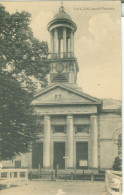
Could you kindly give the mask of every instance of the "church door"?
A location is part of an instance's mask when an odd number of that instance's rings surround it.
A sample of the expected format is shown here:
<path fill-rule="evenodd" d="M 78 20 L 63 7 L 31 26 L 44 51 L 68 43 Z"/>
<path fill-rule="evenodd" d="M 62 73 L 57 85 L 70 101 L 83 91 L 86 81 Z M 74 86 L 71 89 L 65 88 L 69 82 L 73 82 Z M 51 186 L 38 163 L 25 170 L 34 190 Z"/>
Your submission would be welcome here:
<path fill-rule="evenodd" d="M 41 168 L 43 167 L 43 143 L 35 143 L 34 145 L 33 143 L 32 152 L 32 168 L 34 169 L 38 169 L 39 167 L 39 163 Z"/>
<path fill-rule="evenodd" d="M 54 169 L 56 169 L 58 163 L 59 170 L 60 169 L 64 169 L 65 167 L 65 159 L 62 157 L 65 157 L 65 143 L 54 143 Z"/>
<path fill-rule="evenodd" d="M 77 142 L 76 145 L 76 167 L 77 169 L 81 169 L 83 167 L 80 167 L 80 160 L 87 160 L 88 162 L 88 142 Z"/>

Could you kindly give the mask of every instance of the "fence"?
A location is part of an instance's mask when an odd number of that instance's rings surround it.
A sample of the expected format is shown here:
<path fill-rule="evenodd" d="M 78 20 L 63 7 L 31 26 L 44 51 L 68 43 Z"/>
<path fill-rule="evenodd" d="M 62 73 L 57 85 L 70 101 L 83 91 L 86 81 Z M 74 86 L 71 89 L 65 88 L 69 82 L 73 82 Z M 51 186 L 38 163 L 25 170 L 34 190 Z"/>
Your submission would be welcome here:
<path fill-rule="evenodd" d="M 92 181 L 96 181 L 100 182 L 98 181 L 104 182 L 105 180 L 105 173 L 83 173 L 83 171 L 78 172 L 74 171 L 60 170 L 45 170 L 39 169 L 41 170 L 33 170 L 29 172 L 29 176 L 30 180 L 37 179 L 42 179 L 44 180 L 45 179 L 54 181 L 52 180 L 66 180 L 64 181 L 71 180 L 76 180 L 89 181 L 94 182 Z"/>
<path fill-rule="evenodd" d="M 122 172 L 118 171 L 113 171 L 107 170 L 105 176 L 105 180 L 107 195 L 118 195 L 122 194 Z"/>
<path fill-rule="evenodd" d="M 26 183 L 24 184 L 28 184 L 28 170 L 26 169 L 0 169 L 0 185 L 6 185 L 7 189 L 8 187 L 9 189 L 10 185 L 20 185 L 22 180 L 24 182 Z"/>

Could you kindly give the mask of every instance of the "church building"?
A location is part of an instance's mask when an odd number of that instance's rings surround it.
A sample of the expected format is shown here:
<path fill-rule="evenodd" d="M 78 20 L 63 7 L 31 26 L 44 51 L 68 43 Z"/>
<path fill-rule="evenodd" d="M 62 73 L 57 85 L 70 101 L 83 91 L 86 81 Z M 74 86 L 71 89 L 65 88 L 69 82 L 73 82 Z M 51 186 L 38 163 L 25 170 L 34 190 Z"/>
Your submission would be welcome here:
<path fill-rule="evenodd" d="M 50 53 L 50 64 L 51 68 L 48 77 L 48 86 L 37 93 L 34 97 L 32 104 L 35 110 L 35 114 L 37 115 L 40 126 L 38 133 L 40 141 L 32 146 L 32 151 L 19 157 L 13 162 L 13 166 L 17 165 L 20 161 L 20 166 L 25 168 L 38 169 L 39 167 L 50 170 L 58 168 L 61 169 L 68 169 L 75 170 L 82 169 L 82 165 L 89 169 L 111 169 L 114 159 L 119 155 L 121 155 L 121 113 L 120 115 L 121 102 L 113 99 L 99 99 L 91 96 L 82 91 L 82 90 L 77 84 L 77 78 L 79 70 L 79 66 L 74 51 L 74 36 L 78 27 L 73 21 L 70 15 L 67 14 L 62 5 L 58 12 L 48 24 L 47 29 L 49 32 L 51 38 Z"/>
<path fill-rule="evenodd" d="M 78 87 L 77 82 L 79 67 L 76 57 L 74 54 L 74 34 L 76 33 L 77 27 L 70 16 L 65 11 L 63 6 L 61 6 L 58 13 L 54 17 L 48 24 L 47 28 L 50 34 L 51 40 L 50 50 L 51 70 L 48 76 L 49 86 L 37 93 L 34 98 L 32 104 L 35 108 L 36 114 L 40 116 L 39 118 L 41 126 L 41 131 L 39 135 L 41 138 L 41 142 L 34 146 L 32 153 L 32 168 L 38 168 L 38 164 L 41 163 L 41 167 L 51 169 L 55 169 L 58 164 L 59 169 L 67 168 L 74 169 L 79 169 L 83 166 L 87 166 L 87 168 L 95 169 L 102 168 L 111 168 L 115 157 L 118 156 L 118 145 L 115 141 L 120 134 L 121 130 L 121 123 L 120 116 L 117 111 L 119 107 L 113 108 L 108 101 L 108 108 L 103 101 L 84 93 L 81 88 Z M 36 150 L 40 151 L 36 154 Z"/>

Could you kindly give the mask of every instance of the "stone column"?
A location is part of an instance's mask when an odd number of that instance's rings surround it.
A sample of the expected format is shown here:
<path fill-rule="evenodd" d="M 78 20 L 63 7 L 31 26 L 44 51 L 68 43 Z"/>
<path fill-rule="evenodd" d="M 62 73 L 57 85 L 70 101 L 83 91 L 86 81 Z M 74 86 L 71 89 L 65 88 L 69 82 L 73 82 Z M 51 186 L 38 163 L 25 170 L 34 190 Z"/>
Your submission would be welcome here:
<path fill-rule="evenodd" d="M 69 52 L 68 42 L 68 38 L 66 38 L 66 52 Z"/>
<path fill-rule="evenodd" d="M 53 53 L 53 43 L 54 39 L 53 32 L 52 30 L 50 34 L 50 40 L 51 38 L 50 42 L 51 40 L 50 48 L 50 52 Z"/>
<path fill-rule="evenodd" d="M 67 116 L 67 167 L 69 168 L 73 168 L 74 164 L 73 165 L 74 159 L 73 160 L 74 151 L 74 143 L 73 138 L 74 140 L 73 133 L 73 116 Z"/>
<path fill-rule="evenodd" d="M 92 115 L 90 119 L 91 124 L 90 133 L 90 167 L 93 168 L 98 168 L 98 130 L 97 117 L 96 115 Z"/>
<path fill-rule="evenodd" d="M 63 28 L 63 53 L 66 53 L 66 28 Z"/>
<path fill-rule="evenodd" d="M 74 52 L 74 38 L 73 31 L 71 31 L 70 36 L 70 51 L 73 52 Z"/>
<path fill-rule="evenodd" d="M 56 27 L 54 30 L 54 53 L 58 53 L 58 29 Z"/>
<path fill-rule="evenodd" d="M 44 138 L 43 153 L 43 167 L 46 168 L 50 168 L 50 144 L 51 136 L 50 138 L 51 134 L 51 133 L 50 129 L 51 131 L 50 124 L 50 117 L 49 116 L 45 116 L 44 119 Z"/>

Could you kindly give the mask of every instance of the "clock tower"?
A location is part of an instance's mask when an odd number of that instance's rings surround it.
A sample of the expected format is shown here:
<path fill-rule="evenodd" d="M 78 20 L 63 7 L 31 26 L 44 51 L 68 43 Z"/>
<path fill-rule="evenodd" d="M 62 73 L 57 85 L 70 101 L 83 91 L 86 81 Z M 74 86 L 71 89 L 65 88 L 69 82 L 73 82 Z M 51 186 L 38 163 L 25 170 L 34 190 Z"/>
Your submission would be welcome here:
<path fill-rule="evenodd" d="M 59 11 L 49 23 L 47 28 L 50 33 L 51 39 L 50 50 L 50 54 L 51 68 L 50 72 L 48 76 L 49 84 L 58 83 L 62 83 L 66 85 L 68 85 L 72 87 L 76 87 L 77 86 L 76 82 L 77 78 L 77 74 L 79 70 L 77 60 L 74 55 L 74 33 L 76 32 L 77 28 L 76 24 L 72 21 L 71 17 L 66 13 L 63 6 L 62 5 L 59 9 Z"/>

